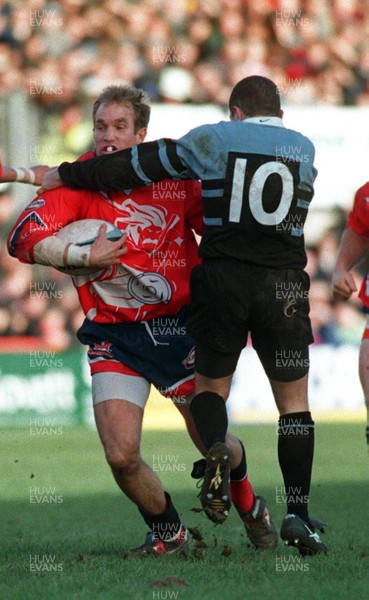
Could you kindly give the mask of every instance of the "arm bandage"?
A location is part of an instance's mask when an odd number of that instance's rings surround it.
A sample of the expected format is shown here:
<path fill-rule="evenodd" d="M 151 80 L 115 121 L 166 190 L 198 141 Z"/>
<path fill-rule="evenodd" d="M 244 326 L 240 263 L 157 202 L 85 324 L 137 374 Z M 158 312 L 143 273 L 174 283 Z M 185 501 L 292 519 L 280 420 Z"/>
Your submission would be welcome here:
<path fill-rule="evenodd" d="M 16 177 L 15 181 L 33 184 L 35 181 L 35 177 L 36 179 L 35 173 L 31 169 L 17 168 L 12 167 L 13 169 L 16 173 Z"/>
<path fill-rule="evenodd" d="M 53 266 L 57 268 L 59 267 L 72 266 L 76 267 L 89 266 L 91 248 L 88 246 L 81 247 L 61 240 L 55 236 L 50 236 L 35 244 L 33 249 L 34 259 L 37 264 Z"/>

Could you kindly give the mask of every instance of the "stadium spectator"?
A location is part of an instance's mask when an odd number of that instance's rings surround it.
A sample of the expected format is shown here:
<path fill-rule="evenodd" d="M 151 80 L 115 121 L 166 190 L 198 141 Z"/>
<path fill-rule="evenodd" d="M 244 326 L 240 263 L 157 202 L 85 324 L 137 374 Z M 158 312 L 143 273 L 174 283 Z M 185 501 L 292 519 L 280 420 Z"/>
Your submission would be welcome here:
<path fill-rule="evenodd" d="M 107 84 L 118 81 L 141 86 L 149 92 L 152 100 L 165 98 L 160 86 L 159 72 L 174 67 L 186 72 L 190 81 L 194 71 L 201 67 L 202 72 L 214 65 L 220 65 L 220 84 L 225 91 L 219 93 L 219 100 L 226 106 L 226 92 L 240 78 L 256 72 L 275 79 L 283 93 L 285 102 L 300 103 L 300 93 L 308 91 L 304 102 L 361 105 L 368 102 L 369 82 L 367 31 L 369 17 L 368 3 L 318 0 L 265 0 L 256 4 L 248 1 L 213 0 L 206 3 L 181 1 L 174 4 L 163 0 L 152 3 L 148 0 L 136 2 L 110 0 L 102 4 L 83 0 L 77 3 L 66 0 L 56 3 L 45 0 L 27 0 L 20 5 L 4 1 L 0 8 L 0 74 L 3 93 L 22 88 L 43 110 L 57 112 L 60 108 L 81 99 L 81 92 L 87 101 Z M 201 102 L 213 101 L 199 80 L 194 83 L 185 100 Z"/>
<path fill-rule="evenodd" d="M 369 106 L 369 54 L 368 39 L 369 5 L 352 0 L 345 2 L 338 0 L 263 0 L 256 4 L 247 0 L 213 0 L 206 2 L 180 0 L 175 3 L 164 0 L 149 1 L 109 0 L 103 3 L 88 0 L 53 2 L 46 0 L 26 0 L 22 3 L 2 2 L 0 8 L 0 86 L 2 96 L 8 96 L 19 90 L 39 109 L 41 132 L 40 148 L 55 147 L 53 164 L 74 159 L 69 145 L 59 152 L 65 141 L 61 133 L 63 117 L 70 106 L 87 106 L 106 85 L 126 83 L 143 88 L 154 102 L 216 103 L 226 108 L 230 91 L 237 81 L 254 72 L 271 78 L 278 84 L 285 104 Z M 78 130 L 89 130 L 89 118 L 85 110 Z M 85 132 L 79 143 L 81 147 L 88 136 Z M 76 152 L 83 152 L 88 142 Z"/>

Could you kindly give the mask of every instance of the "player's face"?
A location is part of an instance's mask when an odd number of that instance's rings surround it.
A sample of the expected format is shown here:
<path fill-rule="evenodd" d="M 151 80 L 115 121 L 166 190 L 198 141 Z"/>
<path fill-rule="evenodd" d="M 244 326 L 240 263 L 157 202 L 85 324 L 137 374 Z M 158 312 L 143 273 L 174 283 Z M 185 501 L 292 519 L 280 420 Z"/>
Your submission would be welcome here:
<path fill-rule="evenodd" d="M 146 135 L 146 128 L 142 128 L 135 132 L 134 127 L 134 110 L 130 103 L 109 103 L 100 105 L 95 115 L 94 132 L 94 136 L 95 150 L 97 155 L 102 155 L 125 149 L 138 144 L 142 142 Z"/>

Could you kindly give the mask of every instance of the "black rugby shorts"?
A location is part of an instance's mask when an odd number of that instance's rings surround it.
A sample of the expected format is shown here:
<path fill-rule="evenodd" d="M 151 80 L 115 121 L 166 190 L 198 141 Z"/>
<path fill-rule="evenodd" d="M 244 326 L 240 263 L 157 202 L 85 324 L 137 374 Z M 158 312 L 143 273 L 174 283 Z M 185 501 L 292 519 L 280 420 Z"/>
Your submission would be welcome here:
<path fill-rule="evenodd" d="M 194 339 L 196 349 L 195 370 L 204 376 L 218 378 L 232 374 L 235 370 L 240 353 L 246 345 L 249 332 L 254 347 L 269 378 L 282 381 L 290 381 L 300 379 L 308 370 L 308 345 L 314 341 L 309 316 L 309 302 L 308 295 L 310 283 L 309 277 L 303 270 L 293 269 L 273 269 L 227 259 L 215 259 L 205 261 L 194 269 L 191 276 L 191 300 L 189 324 L 189 331 Z"/>

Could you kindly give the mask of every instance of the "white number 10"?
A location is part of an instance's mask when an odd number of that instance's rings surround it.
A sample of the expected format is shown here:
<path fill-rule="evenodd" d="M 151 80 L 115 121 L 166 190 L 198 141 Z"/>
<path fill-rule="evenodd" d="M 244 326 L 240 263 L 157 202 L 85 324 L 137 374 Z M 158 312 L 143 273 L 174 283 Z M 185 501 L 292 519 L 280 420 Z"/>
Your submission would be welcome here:
<path fill-rule="evenodd" d="M 248 199 L 251 212 L 256 221 L 264 225 L 275 225 L 281 223 L 287 215 L 291 205 L 294 192 L 293 177 L 287 166 L 281 162 L 271 161 L 260 166 L 255 172 L 250 183 Z M 244 188 L 247 159 L 243 158 L 237 158 L 235 163 L 229 214 L 229 222 L 240 223 L 244 192 Z M 282 192 L 279 204 L 275 211 L 271 212 L 266 212 L 262 205 L 262 195 L 264 186 L 267 179 L 271 174 L 276 174 L 280 175 L 282 182 Z"/>

